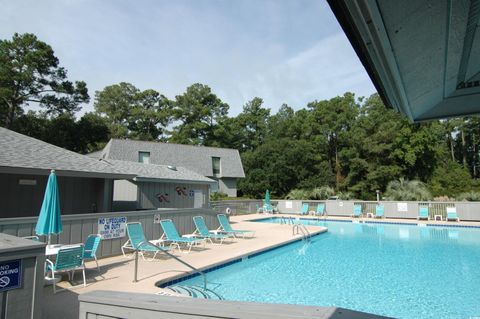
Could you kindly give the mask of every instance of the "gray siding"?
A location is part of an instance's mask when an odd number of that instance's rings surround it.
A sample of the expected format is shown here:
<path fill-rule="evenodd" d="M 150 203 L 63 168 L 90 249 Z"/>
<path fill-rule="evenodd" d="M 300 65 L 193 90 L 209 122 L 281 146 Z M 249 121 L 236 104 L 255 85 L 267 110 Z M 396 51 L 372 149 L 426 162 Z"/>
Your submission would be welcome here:
<path fill-rule="evenodd" d="M 101 217 L 127 217 L 127 222 L 141 222 L 146 236 L 148 240 L 160 238 L 163 233 L 159 224 L 154 224 L 154 216 L 159 213 L 162 219 L 172 219 L 180 234 L 191 234 L 195 229 L 193 221 L 193 216 L 203 216 L 209 229 L 215 229 L 219 227 L 216 214 L 213 210 L 203 209 L 183 209 L 173 210 L 158 210 L 127 212 L 104 213 L 77 215 L 63 215 L 62 220 L 63 232 L 58 236 L 52 236 L 52 243 L 73 244 L 84 242 L 89 234 L 96 234 L 98 231 L 98 219 Z M 37 220 L 36 216 L 27 218 L 12 218 L 0 219 L 0 232 L 20 237 L 29 236 L 34 235 L 34 230 Z M 108 240 L 102 240 L 97 256 L 103 257 L 121 254 L 121 246 L 127 241 L 127 237 Z"/>
<path fill-rule="evenodd" d="M 219 184 L 219 191 L 223 193 L 225 193 L 230 197 L 237 197 L 237 179 L 235 178 L 222 178 L 218 180 Z"/>
<path fill-rule="evenodd" d="M 200 184 L 165 183 L 143 182 L 136 182 L 139 190 L 138 208 L 142 209 L 163 208 L 194 208 L 194 198 L 190 193 L 191 190 L 201 190 L 203 193 L 203 207 L 208 207 L 209 186 Z M 159 199 L 162 195 L 169 200 L 168 202 L 164 200 L 160 201 Z M 175 190 L 179 188 L 185 192 L 180 194 Z"/>
<path fill-rule="evenodd" d="M 17 217 L 38 216 L 42 203 L 48 176 L 36 175 L 0 174 L 0 218 Z M 57 179 L 59 184 L 61 207 L 62 214 L 74 214 L 110 211 L 113 191 L 112 180 L 108 179 L 58 176 Z M 19 179 L 26 180 L 35 180 L 37 185 L 19 185 Z"/>
<path fill-rule="evenodd" d="M 136 184 L 131 181 L 125 180 L 115 180 L 114 183 L 112 211 L 129 210 L 135 210 L 138 208 L 137 204 L 138 188 Z"/>

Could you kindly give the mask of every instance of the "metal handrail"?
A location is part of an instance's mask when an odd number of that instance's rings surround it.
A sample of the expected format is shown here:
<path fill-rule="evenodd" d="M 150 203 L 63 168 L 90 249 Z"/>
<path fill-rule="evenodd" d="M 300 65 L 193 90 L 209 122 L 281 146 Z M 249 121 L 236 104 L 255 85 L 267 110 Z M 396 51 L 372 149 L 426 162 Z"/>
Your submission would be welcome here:
<path fill-rule="evenodd" d="M 292 229 L 293 235 L 299 234 L 301 232 L 303 236 L 301 236 L 305 239 L 307 239 L 311 237 L 311 235 L 309 231 L 308 230 L 305 225 L 301 224 L 294 224 Z M 296 233 L 295 231 L 296 229 Z"/>
<path fill-rule="evenodd" d="M 172 258 L 193 270 L 195 272 L 193 273 L 198 273 L 202 276 L 203 280 L 203 287 L 205 291 L 207 288 L 207 278 L 205 273 L 196 268 L 190 264 L 180 259 L 176 256 L 163 249 L 160 249 L 161 252 Z M 135 248 L 135 263 L 134 278 L 134 282 L 137 282 L 138 264 L 138 253 L 139 249 Z M 148 242 L 141 242 L 137 247 L 141 246 L 142 244 L 146 244 L 151 245 L 156 247 L 158 247 L 154 245 L 147 241 Z"/>

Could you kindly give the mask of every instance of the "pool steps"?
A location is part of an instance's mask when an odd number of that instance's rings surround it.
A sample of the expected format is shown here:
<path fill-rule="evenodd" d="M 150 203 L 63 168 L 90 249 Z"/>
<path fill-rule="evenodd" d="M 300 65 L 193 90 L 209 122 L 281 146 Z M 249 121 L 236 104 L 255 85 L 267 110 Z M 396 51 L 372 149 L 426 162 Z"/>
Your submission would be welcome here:
<path fill-rule="evenodd" d="M 158 294 L 167 295 L 182 296 L 201 299 L 221 300 L 225 299 L 213 290 L 197 286 L 172 285 L 174 286 L 169 286 L 164 288 L 164 291 L 158 293 Z"/>

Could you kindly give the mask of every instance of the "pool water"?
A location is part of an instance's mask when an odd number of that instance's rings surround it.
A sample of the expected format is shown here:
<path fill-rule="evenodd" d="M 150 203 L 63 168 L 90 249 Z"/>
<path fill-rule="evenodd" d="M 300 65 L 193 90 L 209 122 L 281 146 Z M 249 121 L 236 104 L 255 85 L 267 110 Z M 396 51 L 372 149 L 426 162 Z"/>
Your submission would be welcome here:
<path fill-rule="evenodd" d="M 371 313 L 399 318 L 463 318 L 480 317 L 480 229 L 451 227 L 424 227 L 412 225 L 351 223 L 347 222 L 322 222 L 301 220 L 302 223 L 314 224 L 328 227 L 328 232 L 312 237 L 311 243 L 297 242 L 208 273 L 209 288 L 213 289 L 227 300 L 342 307 Z M 184 285 L 198 285 L 202 282 L 198 276 L 180 283 Z M 276 218 L 271 218 L 260 222 L 280 222 Z"/>

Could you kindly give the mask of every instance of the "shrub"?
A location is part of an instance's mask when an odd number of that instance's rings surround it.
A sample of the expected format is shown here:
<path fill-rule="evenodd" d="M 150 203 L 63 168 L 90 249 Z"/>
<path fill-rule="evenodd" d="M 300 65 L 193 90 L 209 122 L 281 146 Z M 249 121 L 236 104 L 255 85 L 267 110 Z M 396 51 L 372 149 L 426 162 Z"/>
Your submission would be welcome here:
<path fill-rule="evenodd" d="M 224 199 L 228 197 L 228 195 L 222 192 L 212 192 L 210 195 L 210 201 L 216 201 Z"/>
<path fill-rule="evenodd" d="M 470 191 L 469 192 L 465 192 L 460 194 L 457 196 L 457 200 L 462 201 L 480 201 L 480 192 Z"/>
<path fill-rule="evenodd" d="M 335 193 L 334 189 L 328 186 L 324 186 L 316 188 L 315 188 L 310 192 L 309 199 L 316 200 L 325 200 L 335 195 Z"/>
<path fill-rule="evenodd" d="M 389 182 L 385 194 L 385 198 L 389 200 L 415 201 L 419 201 L 430 200 L 432 196 L 427 187 L 423 182 L 416 180 L 411 181 L 400 178 L 401 179 Z"/>
<path fill-rule="evenodd" d="M 310 194 L 311 193 L 307 191 L 302 189 L 293 189 L 287 194 L 285 198 L 287 199 L 296 200 L 308 199 Z"/>
<path fill-rule="evenodd" d="M 336 195 L 336 197 L 337 195 L 339 200 L 350 200 L 354 199 L 354 197 L 353 193 L 349 192 L 337 192 Z"/>

